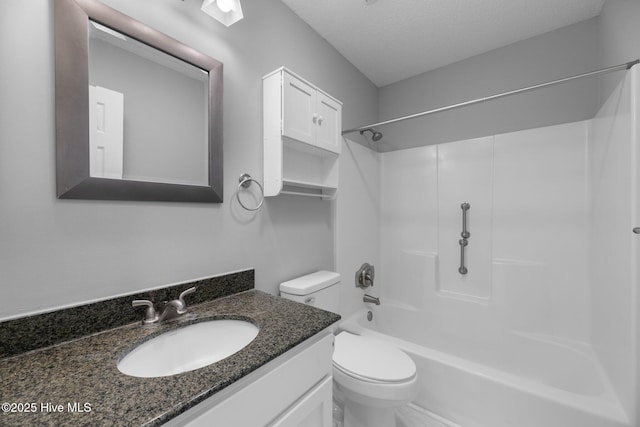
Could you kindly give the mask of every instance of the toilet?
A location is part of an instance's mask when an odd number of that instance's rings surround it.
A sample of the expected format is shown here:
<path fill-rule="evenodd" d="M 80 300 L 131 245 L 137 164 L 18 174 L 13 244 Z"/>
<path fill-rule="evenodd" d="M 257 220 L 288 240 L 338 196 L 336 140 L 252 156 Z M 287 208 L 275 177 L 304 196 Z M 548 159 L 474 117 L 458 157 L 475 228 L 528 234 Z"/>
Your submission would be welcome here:
<path fill-rule="evenodd" d="M 344 404 L 344 427 L 396 427 L 395 414 L 396 409 L 414 399 L 418 391 L 418 381 L 416 367 L 412 359 L 400 350 L 380 341 L 343 331 L 336 335 L 333 357 L 333 377 L 334 399 Z M 334 312 L 338 312 L 340 274 L 328 271 L 319 271 L 280 284 L 281 297 Z"/>

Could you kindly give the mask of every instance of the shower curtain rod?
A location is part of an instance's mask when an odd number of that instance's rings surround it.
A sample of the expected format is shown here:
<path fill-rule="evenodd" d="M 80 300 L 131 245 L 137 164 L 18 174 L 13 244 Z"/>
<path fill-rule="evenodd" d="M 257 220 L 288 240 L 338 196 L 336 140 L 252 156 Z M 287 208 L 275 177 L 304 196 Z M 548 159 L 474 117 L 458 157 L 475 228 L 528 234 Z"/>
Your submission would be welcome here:
<path fill-rule="evenodd" d="M 559 84 L 578 79 L 583 78 L 601 75 L 625 69 L 627 70 L 640 62 L 640 58 L 636 60 L 618 65 L 605 68 L 577 75 L 543 83 L 523 88 L 505 92 L 485 97 L 446 106 L 405 116 L 387 120 L 355 128 L 342 131 L 342 135 L 355 132 L 362 131 L 379 126 L 403 121 L 433 114 L 492 100 L 516 94 Z"/>

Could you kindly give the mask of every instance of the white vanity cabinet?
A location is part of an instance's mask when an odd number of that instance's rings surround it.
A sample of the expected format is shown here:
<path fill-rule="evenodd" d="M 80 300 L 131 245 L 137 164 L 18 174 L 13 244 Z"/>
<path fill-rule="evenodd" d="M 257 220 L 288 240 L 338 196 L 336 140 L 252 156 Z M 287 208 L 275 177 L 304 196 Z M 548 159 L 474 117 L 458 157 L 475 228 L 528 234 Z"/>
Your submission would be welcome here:
<path fill-rule="evenodd" d="M 184 426 L 193 427 L 217 426 L 234 427 L 332 427 L 332 374 L 333 333 L 326 331 L 311 338 L 270 362 L 201 403 L 165 424 L 170 427 Z"/>
<path fill-rule="evenodd" d="M 338 182 L 338 159 L 341 149 L 342 103 L 285 68 L 281 68 L 263 77 L 263 131 L 264 153 L 264 182 L 265 196 L 274 196 L 281 193 L 322 196 L 324 198 L 333 198 L 336 194 Z"/>

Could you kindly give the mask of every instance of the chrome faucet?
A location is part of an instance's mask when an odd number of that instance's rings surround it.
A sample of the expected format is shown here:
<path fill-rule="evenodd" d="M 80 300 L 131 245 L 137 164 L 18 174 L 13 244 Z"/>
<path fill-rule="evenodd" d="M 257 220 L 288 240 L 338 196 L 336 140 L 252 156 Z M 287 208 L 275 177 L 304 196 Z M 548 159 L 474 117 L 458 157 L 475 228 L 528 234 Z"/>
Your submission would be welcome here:
<path fill-rule="evenodd" d="M 187 312 L 187 307 L 184 298 L 187 295 L 192 293 L 196 291 L 196 287 L 192 287 L 184 291 L 180 294 L 178 299 L 167 302 L 163 311 L 159 318 L 158 322 L 169 320 L 179 317 Z"/>
<path fill-rule="evenodd" d="M 363 301 L 367 303 L 373 303 L 377 305 L 380 305 L 380 299 L 376 297 L 370 296 L 372 295 L 365 294 L 363 298 Z"/>
<path fill-rule="evenodd" d="M 196 287 L 192 287 L 184 291 L 180 294 L 178 299 L 167 302 L 161 315 L 158 315 L 152 302 L 148 300 L 136 300 L 132 301 L 132 307 L 143 306 L 147 306 L 145 317 L 143 320 L 143 324 L 147 325 L 170 320 L 179 317 L 187 312 L 187 307 L 183 297 L 196 291 Z"/>

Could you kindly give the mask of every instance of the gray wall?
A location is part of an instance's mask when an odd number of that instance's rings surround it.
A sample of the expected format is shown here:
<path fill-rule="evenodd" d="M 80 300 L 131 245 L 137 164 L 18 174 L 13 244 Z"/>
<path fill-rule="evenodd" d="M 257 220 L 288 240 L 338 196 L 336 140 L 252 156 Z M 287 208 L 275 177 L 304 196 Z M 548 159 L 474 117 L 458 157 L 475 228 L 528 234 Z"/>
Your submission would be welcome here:
<path fill-rule="evenodd" d="M 598 67 L 598 21 L 594 18 L 448 65 L 379 89 L 379 119 L 384 120 L 482 97 L 593 70 Z M 477 106 L 467 107 L 427 117 L 381 127 L 385 137 L 379 148 L 382 152 L 403 148 L 466 139 L 591 118 L 598 110 L 598 84 L 589 79 L 510 97 Z"/>
<path fill-rule="evenodd" d="M 598 17 L 519 42 L 380 88 L 378 120 L 385 120 L 560 78 L 630 61 L 640 57 L 640 2 L 628 0 L 608 0 Z M 625 74 L 620 72 L 601 77 L 577 81 L 472 107 L 468 107 L 419 119 L 380 127 L 386 137 L 377 149 L 382 152 L 416 146 L 446 142 L 592 118 Z"/>
<path fill-rule="evenodd" d="M 107 0 L 103 2 L 225 63 L 224 138 L 225 190 L 224 203 L 219 205 L 56 200 L 55 193 L 53 2 L 49 0 L 3 0 L 0 4 L 0 216 L 0 282 L 3 292 L 0 319 L 166 285 L 171 283 L 248 268 L 256 268 L 256 288 L 276 294 L 278 282 L 318 269 L 334 267 L 334 210 L 333 203 L 306 197 L 284 196 L 268 199 L 261 211 L 254 216 L 240 209 L 234 197 L 238 176 L 245 171 L 262 180 L 261 76 L 284 64 L 344 102 L 343 126 L 351 127 L 376 119 L 377 88 L 278 0 L 243 0 L 245 19 L 228 29 L 199 11 L 199 1 L 153 0 Z"/>
<path fill-rule="evenodd" d="M 627 62 L 640 58 L 640 1 L 622 0 L 607 0 L 598 19 L 600 61 L 601 67 L 609 66 Z M 600 94 L 600 103 L 606 101 L 619 82 L 623 81 L 624 73 L 614 73 L 603 78 Z"/>

